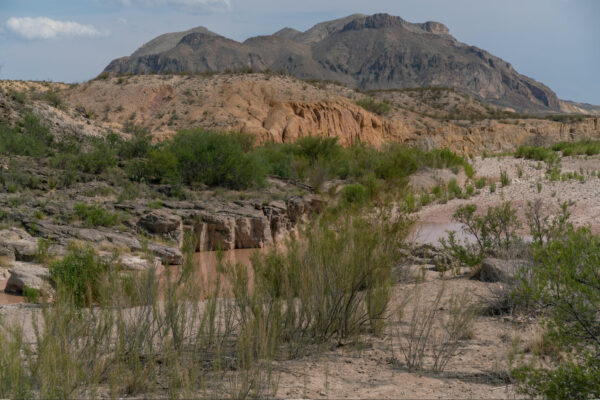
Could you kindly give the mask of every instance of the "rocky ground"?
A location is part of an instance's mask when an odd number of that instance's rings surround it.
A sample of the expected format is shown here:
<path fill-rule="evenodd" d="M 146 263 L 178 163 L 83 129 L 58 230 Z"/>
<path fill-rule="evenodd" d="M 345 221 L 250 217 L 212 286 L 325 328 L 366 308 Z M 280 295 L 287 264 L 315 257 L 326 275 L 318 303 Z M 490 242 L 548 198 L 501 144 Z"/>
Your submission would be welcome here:
<path fill-rule="evenodd" d="M 452 222 L 452 216 L 459 204 L 472 203 L 483 209 L 509 200 L 517 211 L 520 220 L 525 222 L 525 213 L 528 203 L 540 198 L 543 202 L 550 216 L 559 212 L 559 203 L 572 202 L 570 209 L 572 222 L 579 226 L 589 225 L 594 233 L 600 232 L 600 179 L 597 174 L 600 170 L 600 157 L 594 156 L 562 157 L 562 173 L 575 173 L 583 175 L 583 179 L 572 178 L 567 180 L 550 181 L 546 174 L 546 164 L 531 160 L 517 159 L 511 156 L 486 158 L 476 157 L 474 164 L 477 177 L 483 177 L 496 184 L 496 190 L 491 192 L 489 184 L 476 195 L 468 199 L 455 199 L 443 204 L 436 204 L 425 207 L 415 214 L 420 222 L 438 224 L 442 228 Z M 501 170 L 507 172 L 511 183 L 503 188 L 500 182 Z M 520 233 L 527 235 L 527 230 L 525 225 Z"/>

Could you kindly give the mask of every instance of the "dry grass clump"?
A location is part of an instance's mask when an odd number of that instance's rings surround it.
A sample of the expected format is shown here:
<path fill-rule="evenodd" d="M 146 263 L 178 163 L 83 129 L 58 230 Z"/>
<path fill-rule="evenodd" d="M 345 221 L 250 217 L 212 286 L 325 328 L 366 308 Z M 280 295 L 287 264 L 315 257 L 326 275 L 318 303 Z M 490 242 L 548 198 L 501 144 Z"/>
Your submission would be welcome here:
<path fill-rule="evenodd" d="M 467 294 L 453 294 L 447 301 L 442 301 L 445 291 L 445 286 L 441 287 L 432 302 L 422 297 L 420 285 L 418 282 L 414 289 L 406 295 L 398 310 L 397 316 L 399 324 L 393 335 L 398 338 L 399 347 L 404 366 L 411 370 L 422 370 L 443 371 L 451 359 L 455 356 L 463 341 L 474 338 L 473 323 L 477 313 L 477 307 L 470 300 Z M 400 364 L 399 360 L 394 358 L 394 362 Z M 444 314 L 443 310 L 448 310 Z"/>

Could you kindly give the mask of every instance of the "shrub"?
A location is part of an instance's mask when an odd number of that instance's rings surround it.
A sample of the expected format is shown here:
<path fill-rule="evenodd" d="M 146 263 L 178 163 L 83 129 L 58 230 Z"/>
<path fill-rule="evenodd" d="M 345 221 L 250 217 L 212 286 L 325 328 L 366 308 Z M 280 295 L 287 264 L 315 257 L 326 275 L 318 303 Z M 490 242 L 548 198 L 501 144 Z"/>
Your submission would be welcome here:
<path fill-rule="evenodd" d="M 51 282 L 57 290 L 63 291 L 63 295 L 71 296 L 76 305 L 81 306 L 89 306 L 100 299 L 100 280 L 103 274 L 109 270 L 109 266 L 98 257 L 92 248 L 75 246 L 70 248 L 68 253 L 63 258 L 63 259 L 52 264 L 50 268 Z"/>
<path fill-rule="evenodd" d="M 239 138 L 235 136 L 211 132 L 198 129 L 197 130 L 183 131 L 179 132 L 167 148 L 174 154 L 177 159 L 180 176 L 187 183 L 201 183 L 211 186 L 223 186 L 235 189 L 243 189 L 263 183 L 266 171 L 253 154 L 245 153 Z"/>
<path fill-rule="evenodd" d="M 546 148 L 542 147 L 526 146 L 520 146 L 515 153 L 515 157 L 520 158 L 524 158 L 539 161 L 545 161 L 554 156 L 554 153 L 550 150 Z"/>
<path fill-rule="evenodd" d="M 23 119 L 13 129 L 5 125 L 0 123 L 0 152 L 3 153 L 37 157 L 41 157 L 47 155 L 51 150 L 51 146 L 54 142 L 54 137 L 51 133 L 49 127 L 41 123 L 40 118 L 31 114 L 26 114 Z"/>
<path fill-rule="evenodd" d="M 500 172 L 500 176 L 501 186 L 504 187 L 510 185 L 510 179 L 508 175 L 507 171 L 501 170 Z"/>
<path fill-rule="evenodd" d="M 474 169 L 472 165 L 468 163 L 465 163 L 464 166 L 464 172 L 468 179 L 473 179 L 475 173 Z"/>
<path fill-rule="evenodd" d="M 552 398 L 592 398 L 600 396 L 600 332 L 600 320 L 597 313 L 600 308 L 600 275 L 597 267 L 600 262 L 600 238 L 592 233 L 588 228 L 576 228 L 565 226 L 567 231 L 557 236 L 551 236 L 547 242 L 538 241 L 534 248 L 534 267 L 522 280 L 522 291 L 548 313 L 545 325 L 549 339 L 562 350 L 567 352 L 569 359 L 553 367 L 529 365 L 521 366 L 513 371 L 513 375 L 521 384 L 524 391 L 534 396 L 542 396 Z"/>
<path fill-rule="evenodd" d="M 24 287 L 23 290 L 23 295 L 27 301 L 27 302 L 32 303 L 36 303 L 39 301 L 40 295 L 39 291 L 37 289 L 28 287 Z"/>
<path fill-rule="evenodd" d="M 458 295 L 452 295 L 447 302 L 442 302 L 442 297 L 446 288 L 441 288 L 431 303 L 421 295 L 418 283 L 413 292 L 402 302 L 398 312 L 399 320 L 405 322 L 396 333 L 399 338 L 399 346 L 404 359 L 405 366 L 410 370 L 417 370 L 430 369 L 434 371 L 443 371 L 448 363 L 456 354 L 462 341 L 472 337 L 473 322 L 476 314 L 476 308 L 470 301 L 466 294 Z M 440 312 L 445 309 L 449 310 L 446 316 Z M 427 359 L 431 360 L 429 366 L 424 365 Z"/>
<path fill-rule="evenodd" d="M 352 205 L 361 206 L 366 204 L 369 199 L 369 195 L 367 189 L 363 185 L 357 184 L 353 184 L 344 186 L 340 193 L 340 200 L 343 205 Z"/>
<path fill-rule="evenodd" d="M 146 157 L 152 148 L 151 135 L 147 129 L 131 124 L 127 124 L 125 127 L 125 132 L 129 133 L 131 136 L 129 140 L 124 140 L 115 135 L 109 137 L 110 141 L 116 146 L 118 155 L 123 159 L 139 158 Z"/>
<path fill-rule="evenodd" d="M 56 108 L 63 108 L 64 106 L 63 100 L 58 90 L 48 90 L 44 95 L 44 100 L 46 101 L 52 106 Z"/>
<path fill-rule="evenodd" d="M 78 203 L 74 205 L 75 209 L 75 216 L 80 220 L 84 222 L 86 226 L 92 227 L 101 226 L 113 226 L 119 222 L 119 218 L 117 214 L 110 213 L 99 206 L 95 205 L 87 205 L 83 203 Z"/>
<path fill-rule="evenodd" d="M 384 102 L 380 102 L 373 98 L 367 98 L 362 100 L 357 101 L 356 104 L 360 106 L 366 110 L 374 113 L 380 115 L 384 115 L 390 113 L 391 107 L 389 103 L 385 101 Z"/>
<path fill-rule="evenodd" d="M 109 168 L 117 164 L 117 159 L 108 144 L 99 141 L 93 149 L 88 152 L 80 154 L 81 155 L 75 157 L 73 161 L 74 165 L 71 166 L 82 172 L 94 174 L 100 174 Z"/>
<path fill-rule="evenodd" d="M 476 215 L 477 206 L 473 204 L 459 205 L 452 218 L 463 225 L 463 231 L 473 239 L 474 243 L 465 242 L 461 244 L 455 239 L 455 232 L 451 231 L 447 240 L 441 238 L 440 242 L 445 252 L 455 260 L 464 265 L 473 266 L 477 264 L 486 256 L 495 256 L 508 251 L 519 242 L 516 232 L 520 225 L 516 215 L 516 211 L 512 208 L 510 202 L 506 202 L 499 206 L 489 207 L 485 215 Z"/>
<path fill-rule="evenodd" d="M 390 294 L 392 267 L 397 259 L 399 248 L 408 231 L 408 224 L 404 221 L 391 224 L 383 214 L 372 221 L 346 213 L 342 215 L 324 216 L 313 224 L 300 240 L 293 239 L 287 243 L 285 251 L 274 249 L 264 256 L 256 254 L 252 260 L 255 276 L 255 294 L 260 300 L 257 304 L 267 304 L 272 317 L 281 322 L 281 339 L 290 346 L 290 351 L 295 352 L 303 343 L 326 343 L 333 340 L 340 344 L 367 330 L 379 334 L 383 331 Z M 238 303 L 248 304 L 257 301 L 237 298 Z M 263 306 L 250 310 L 256 314 L 264 310 Z"/>
<path fill-rule="evenodd" d="M 146 159 L 134 160 L 128 164 L 127 169 L 128 174 L 131 180 L 138 181 L 144 181 L 154 183 L 175 183 L 179 181 L 180 177 L 178 167 L 178 160 L 174 153 L 168 150 L 163 150 L 155 149 L 150 151 Z"/>

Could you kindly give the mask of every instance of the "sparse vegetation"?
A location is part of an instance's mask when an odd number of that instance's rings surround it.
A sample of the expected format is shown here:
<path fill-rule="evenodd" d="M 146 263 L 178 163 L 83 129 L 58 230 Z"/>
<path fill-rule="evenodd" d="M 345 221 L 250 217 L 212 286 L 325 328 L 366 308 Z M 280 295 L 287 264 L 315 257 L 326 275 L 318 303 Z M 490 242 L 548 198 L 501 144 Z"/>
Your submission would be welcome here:
<path fill-rule="evenodd" d="M 357 105 L 361 106 L 366 110 L 374 113 L 380 115 L 385 115 L 389 113 L 391 109 L 390 103 L 384 101 L 382 102 L 376 100 L 376 99 L 370 97 L 362 100 L 357 101 Z"/>

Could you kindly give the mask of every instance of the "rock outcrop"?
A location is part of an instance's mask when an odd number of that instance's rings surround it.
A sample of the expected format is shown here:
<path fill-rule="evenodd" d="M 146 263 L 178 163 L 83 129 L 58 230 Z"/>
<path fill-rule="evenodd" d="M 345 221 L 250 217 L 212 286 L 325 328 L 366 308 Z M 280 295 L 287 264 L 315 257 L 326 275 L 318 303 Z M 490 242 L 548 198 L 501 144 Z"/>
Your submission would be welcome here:
<path fill-rule="evenodd" d="M 35 257 L 38 247 L 38 240 L 32 237 L 29 233 L 22 229 L 13 227 L 5 230 L 0 230 L 0 259 L 10 263 L 10 262 L 15 260 L 20 261 L 32 261 Z"/>

